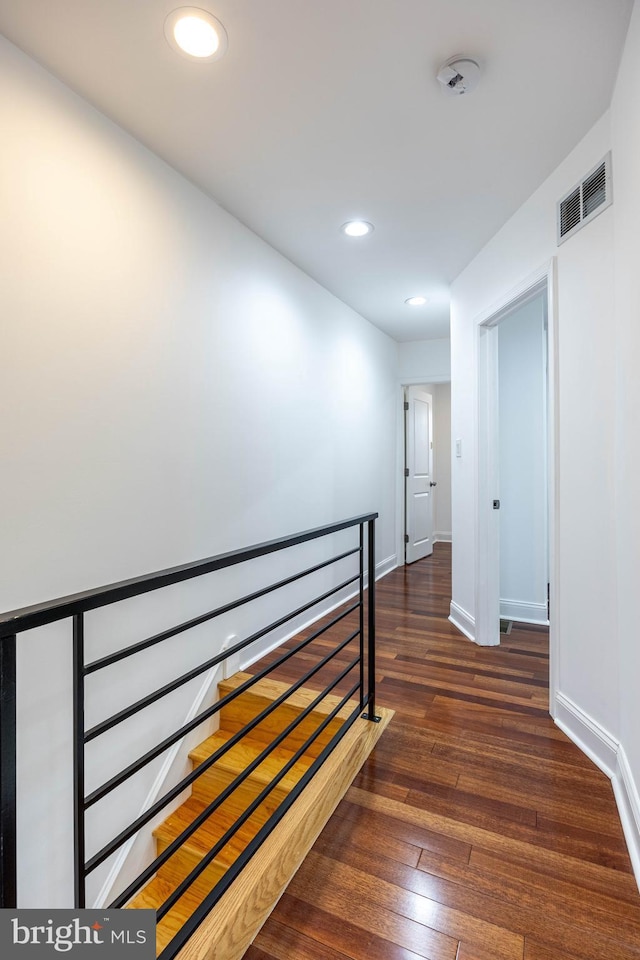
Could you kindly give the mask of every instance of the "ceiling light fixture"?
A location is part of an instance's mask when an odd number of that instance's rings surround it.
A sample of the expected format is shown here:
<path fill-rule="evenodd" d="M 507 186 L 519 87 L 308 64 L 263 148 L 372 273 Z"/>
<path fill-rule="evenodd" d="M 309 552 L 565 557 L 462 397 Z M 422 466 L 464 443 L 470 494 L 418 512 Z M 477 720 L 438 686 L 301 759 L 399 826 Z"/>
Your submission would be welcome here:
<path fill-rule="evenodd" d="M 218 59 L 226 52 L 228 40 L 225 28 L 220 21 L 207 11 L 194 7 L 182 7 L 172 12 L 165 21 L 165 35 L 170 45 L 183 56 L 203 62 L 210 62 Z"/>
<path fill-rule="evenodd" d="M 427 299 L 423 296 L 414 296 L 405 300 L 405 304 L 415 307 L 422 306 L 427 303 Z"/>
<path fill-rule="evenodd" d="M 357 238 L 365 236 L 371 233 L 374 229 L 373 225 L 369 222 L 361 220 L 352 220 L 354 221 L 349 221 L 342 225 L 341 229 L 344 234 L 350 237 L 355 237 Z"/>

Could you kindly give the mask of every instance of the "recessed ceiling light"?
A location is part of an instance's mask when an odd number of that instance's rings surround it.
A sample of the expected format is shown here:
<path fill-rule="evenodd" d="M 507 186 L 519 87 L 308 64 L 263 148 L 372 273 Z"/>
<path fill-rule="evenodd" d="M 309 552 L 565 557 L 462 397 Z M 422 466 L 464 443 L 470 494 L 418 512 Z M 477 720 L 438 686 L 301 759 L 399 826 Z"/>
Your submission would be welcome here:
<path fill-rule="evenodd" d="M 416 307 L 425 305 L 428 299 L 423 296 L 414 296 L 405 300 L 405 304 Z"/>
<path fill-rule="evenodd" d="M 349 221 L 342 225 L 341 229 L 344 234 L 350 237 L 362 237 L 371 233 L 374 229 L 373 225 L 369 222 L 361 220 L 352 220 L 354 221 Z"/>
<path fill-rule="evenodd" d="M 211 13 L 196 7 L 182 7 L 172 12 L 165 21 L 165 36 L 172 47 L 178 52 L 192 59 L 208 62 L 218 59 L 227 51 L 227 36 L 224 26 Z"/>

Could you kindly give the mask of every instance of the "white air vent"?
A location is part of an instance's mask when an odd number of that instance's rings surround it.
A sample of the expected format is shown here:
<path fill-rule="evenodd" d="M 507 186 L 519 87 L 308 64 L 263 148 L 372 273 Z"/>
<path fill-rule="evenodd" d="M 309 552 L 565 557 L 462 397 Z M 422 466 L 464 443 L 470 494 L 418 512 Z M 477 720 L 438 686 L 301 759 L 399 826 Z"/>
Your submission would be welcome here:
<path fill-rule="evenodd" d="M 586 175 L 580 183 L 574 187 L 557 203 L 557 218 L 558 246 L 570 236 L 612 204 L 611 162 L 611 153 L 608 153 L 604 159 Z"/>

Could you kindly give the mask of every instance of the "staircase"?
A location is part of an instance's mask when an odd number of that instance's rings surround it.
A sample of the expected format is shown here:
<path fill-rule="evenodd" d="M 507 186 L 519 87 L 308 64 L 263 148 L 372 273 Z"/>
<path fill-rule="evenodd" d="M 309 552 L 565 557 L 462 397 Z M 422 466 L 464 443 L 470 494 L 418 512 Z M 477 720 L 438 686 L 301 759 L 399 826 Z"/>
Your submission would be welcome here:
<path fill-rule="evenodd" d="M 381 710 L 380 724 L 357 719 L 296 801 L 181 952 L 180 957 L 235 960 L 243 955 L 392 716 L 392 711 Z M 162 867 L 127 907 L 157 909 L 246 810 L 340 702 L 340 697 L 329 695 L 270 754 Z M 211 863 L 157 925 L 157 954 L 167 945 L 282 802 L 357 705 L 350 700 L 261 803 Z M 275 737 L 318 697 L 316 692 L 300 688 L 194 782 L 190 797 L 153 831 L 159 854 L 273 741 Z M 289 685 L 265 678 L 221 709 L 219 730 L 189 753 L 194 768 L 200 765 L 265 708 L 289 689 Z M 251 678 L 247 673 L 241 673 L 219 684 L 221 699 Z"/>

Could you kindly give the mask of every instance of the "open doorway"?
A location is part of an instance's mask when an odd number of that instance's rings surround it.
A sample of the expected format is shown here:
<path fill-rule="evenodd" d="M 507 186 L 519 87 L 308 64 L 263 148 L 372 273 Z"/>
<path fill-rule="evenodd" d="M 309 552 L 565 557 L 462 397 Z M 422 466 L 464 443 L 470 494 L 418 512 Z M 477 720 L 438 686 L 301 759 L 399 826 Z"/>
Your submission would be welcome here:
<path fill-rule="evenodd" d="M 451 386 L 449 381 L 433 382 L 402 386 L 403 427 L 401 433 L 403 444 L 401 455 L 401 470 L 403 481 L 399 488 L 401 492 L 401 521 L 402 541 L 399 555 L 406 564 L 431 555 L 435 542 L 451 542 Z"/>
<path fill-rule="evenodd" d="M 513 622 L 548 625 L 548 495 L 547 472 L 547 317 L 546 290 L 541 290 L 538 295 L 515 307 L 497 326 L 498 426 L 498 482 L 500 542 L 499 594 L 501 624 Z"/>
<path fill-rule="evenodd" d="M 556 328 L 554 316 L 554 265 L 553 261 L 477 321 L 478 393 L 478 431 L 476 559 L 476 642 L 487 646 L 500 643 L 500 617 L 527 622 L 550 624 L 550 688 L 552 712 L 557 688 L 556 665 L 555 592 L 558 584 L 555 568 L 555 514 L 556 492 L 555 465 Z"/>

